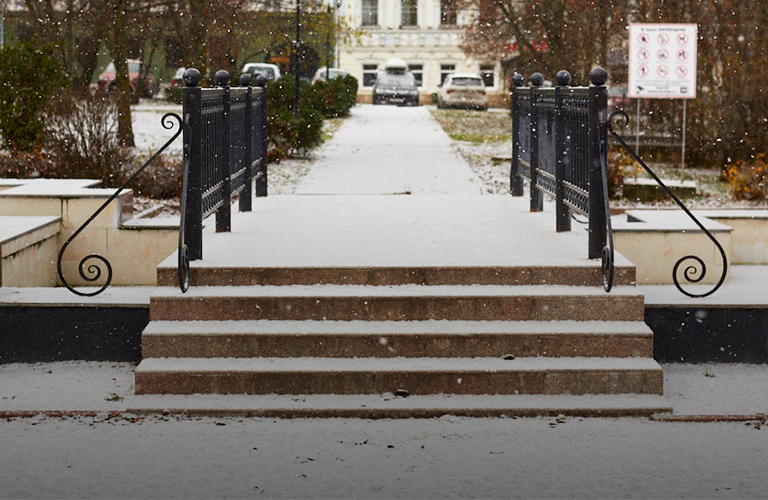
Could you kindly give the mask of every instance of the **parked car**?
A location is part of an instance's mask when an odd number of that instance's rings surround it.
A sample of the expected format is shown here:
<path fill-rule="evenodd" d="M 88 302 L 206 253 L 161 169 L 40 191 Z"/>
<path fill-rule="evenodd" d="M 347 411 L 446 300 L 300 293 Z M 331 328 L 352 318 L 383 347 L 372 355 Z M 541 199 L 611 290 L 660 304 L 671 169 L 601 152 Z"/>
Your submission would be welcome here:
<path fill-rule="evenodd" d="M 480 75 L 470 74 L 457 74 L 448 75 L 443 83 L 439 88 L 437 95 L 437 107 L 441 109 L 449 107 L 456 107 L 477 109 L 484 110 L 488 110 L 488 100 L 483 81 Z"/>
<path fill-rule="evenodd" d="M 608 90 L 607 102 L 609 109 L 624 109 L 630 103 L 630 99 L 628 97 L 627 88 L 624 86 L 617 85 L 615 86 L 610 86 Z"/>
<path fill-rule="evenodd" d="M 170 88 L 183 88 L 185 85 L 183 80 L 183 76 L 186 69 L 185 67 L 179 67 L 176 71 L 170 82 Z"/>
<path fill-rule="evenodd" d="M 282 75 L 278 65 L 269 63 L 246 63 L 242 69 L 242 73 L 248 73 L 254 76 L 261 74 L 269 81 L 273 81 L 279 79 Z"/>
<path fill-rule="evenodd" d="M 312 80 L 312 85 L 320 81 L 326 81 L 326 79 L 333 79 L 346 76 L 349 74 L 347 71 L 337 68 L 333 68 L 321 67 L 316 71 Z"/>
<path fill-rule="evenodd" d="M 378 72 L 373 88 L 372 101 L 374 105 L 385 103 L 406 104 L 417 106 L 419 101 L 419 93 L 414 75 L 410 71 L 398 72 L 386 70 Z"/>
<path fill-rule="evenodd" d="M 114 90 L 115 86 L 116 70 L 113 62 L 110 62 L 98 78 L 98 85 L 99 89 L 110 92 Z M 136 93 L 142 68 L 142 63 L 140 60 L 128 59 L 129 80 L 132 93 Z M 152 97 L 155 92 L 155 82 L 153 73 L 149 71 L 146 76 L 144 84 L 139 94 L 142 97 Z"/>

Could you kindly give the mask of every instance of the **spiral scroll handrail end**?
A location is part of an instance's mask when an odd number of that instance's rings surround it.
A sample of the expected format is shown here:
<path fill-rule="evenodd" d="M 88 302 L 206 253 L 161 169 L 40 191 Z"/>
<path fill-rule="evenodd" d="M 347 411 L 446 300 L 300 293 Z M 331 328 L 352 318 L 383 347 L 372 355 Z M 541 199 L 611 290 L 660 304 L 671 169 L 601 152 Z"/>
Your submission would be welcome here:
<path fill-rule="evenodd" d="M 693 255 L 688 255 L 681 258 L 675 263 L 672 272 L 673 281 L 678 290 L 685 295 L 692 298 L 701 298 L 709 296 L 719 289 L 724 282 L 728 271 L 728 262 L 726 252 L 718 241 L 690 211 L 670 189 L 638 156 L 626 143 L 613 128 L 613 123 L 622 128 L 629 125 L 629 116 L 622 110 L 616 110 L 609 115 L 607 126 L 610 133 L 617 141 L 665 191 L 673 200 L 693 221 L 706 236 L 711 240 L 718 250 L 722 260 L 723 270 L 719 280 L 715 286 L 707 292 L 698 294 L 690 292 L 684 289 L 680 282 L 679 275 L 680 269 L 686 261 L 694 260 L 697 265 L 688 265 L 682 272 L 683 278 L 690 284 L 702 283 L 707 271 L 707 266 L 700 257 Z"/>
<path fill-rule="evenodd" d="M 170 144 L 180 135 L 183 129 L 183 122 L 181 117 L 174 113 L 168 112 L 161 119 L 161 125 L 168 130 L 172 129 L 175 125 L 172 119 L 176 120 L 178 128 L 172 137 L 137 170 L 66 240 L 59 251 L 57 259 L 57 275 L 62 284 L 73 293 L 79 296 L 90 297 L 98 295 L 108 288 L 112 282 L 113 272 L 112 266 L 107 258 L 98 254 L 90 254 L 82 258 L 78 265 L 79 276 L 87 283 L 93 283 L 101 279 L 103 271 L 106 275 L 105 282 L 99 289 L 88 292 L 76 289 L 68 282 L 63 273 L 63 256 L 70 243 L 114 200 L 118 197 L 123 190 L 156 158 L 165 151 Z M 88 261 L 99 261 L 100 265 L 93 262 L 88 265 Z"/>
<path fill-rule="evenodd" d="M 188 249 L 186 245 L 182 245 L 179 249 L 178 256 L 178 282 L 181 292 L 185 294 L 189 287 L 190 277 L 190 262 Z"/>

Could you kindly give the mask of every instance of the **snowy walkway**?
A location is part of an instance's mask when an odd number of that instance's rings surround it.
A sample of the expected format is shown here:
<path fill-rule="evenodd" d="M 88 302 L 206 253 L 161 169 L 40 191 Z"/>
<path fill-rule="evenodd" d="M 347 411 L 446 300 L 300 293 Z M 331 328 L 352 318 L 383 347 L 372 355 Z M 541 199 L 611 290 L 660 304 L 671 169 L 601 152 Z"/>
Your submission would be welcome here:
<path fill-rule="evenodd" d="M 351 115 L 318 154 L 318 160 L 314 163 L 310 172 L 297 189 L 297 194 L 449 194 L 460 195 L 481 193 L 481 181 L 454 148 L 450 139 L 433 118 L 427 107 L 404 107 L 360 105 L 352 109 Z"/>

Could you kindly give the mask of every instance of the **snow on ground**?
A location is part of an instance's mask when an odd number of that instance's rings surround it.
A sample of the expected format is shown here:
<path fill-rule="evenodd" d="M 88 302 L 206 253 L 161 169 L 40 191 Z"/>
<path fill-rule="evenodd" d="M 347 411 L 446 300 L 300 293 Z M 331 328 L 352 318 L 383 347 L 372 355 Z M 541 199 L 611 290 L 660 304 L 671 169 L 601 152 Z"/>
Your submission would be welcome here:
<path fill-rule="evenodd" d="M 768 429 L 756 422 L 693 423 L 624 419 L 540 418 L 530 419 L 476 419 L 451 417 L 423 420 L 300 419 L 296 420 L 117 416 L 110 418 L 107 411 L 125 409 L 131 396 L 132 364 L 69 362 L 0 366 L 0 409 L 91 409 L 105 412 L 97 417 L 41 417 L 4 419 L 0 424 L 0 498 L 765 498 L 768 490 Z M 676 412 L 721 414 L 765 412 L 768 408 L 768 367 L 762 365 L 666 365 L 666 392 Z"/>

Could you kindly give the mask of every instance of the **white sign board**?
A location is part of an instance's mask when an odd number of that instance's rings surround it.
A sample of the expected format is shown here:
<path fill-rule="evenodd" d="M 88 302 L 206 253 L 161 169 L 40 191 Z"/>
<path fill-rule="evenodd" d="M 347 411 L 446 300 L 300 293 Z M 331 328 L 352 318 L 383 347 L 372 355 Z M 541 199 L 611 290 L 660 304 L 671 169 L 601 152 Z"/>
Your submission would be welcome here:
<path fill-rule="evenodd" d="M 694 99 L 696 95 L 697 47 L 697 24 L 630 24 L 629 38 L 629 61 L 628 96 L 635 98 L 665 98 Z"/>

